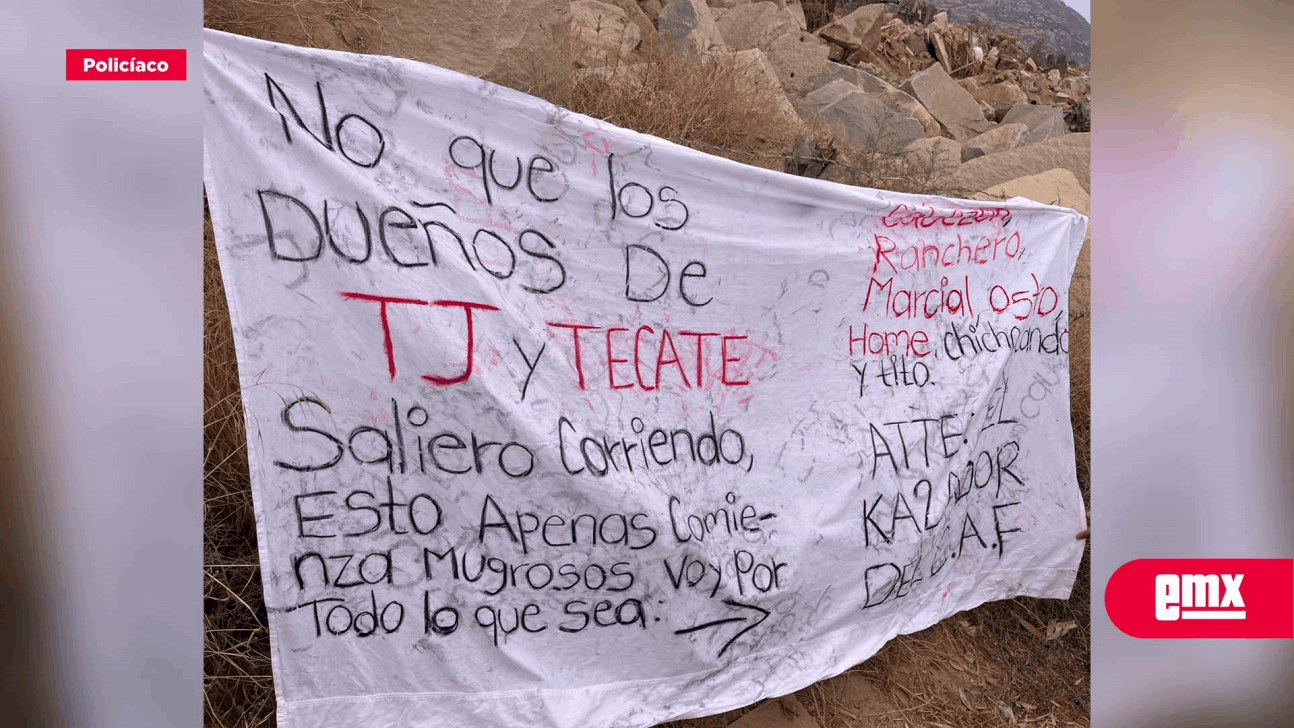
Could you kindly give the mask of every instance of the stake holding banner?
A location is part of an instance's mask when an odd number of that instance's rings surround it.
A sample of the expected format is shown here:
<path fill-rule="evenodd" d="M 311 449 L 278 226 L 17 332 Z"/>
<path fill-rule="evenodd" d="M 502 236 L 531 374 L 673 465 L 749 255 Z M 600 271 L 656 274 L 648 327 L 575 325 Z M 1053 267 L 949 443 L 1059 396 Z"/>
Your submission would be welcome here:
<path fill-rule="evenodd" d="M 1083 549 L 1072 535 L 1085 528 L 1069 419 L 1068 287 L 1087 223 L 1077 212 L 1017 198 L 1002 204 L 928 198 L 844 186 L 752 168 L 600 122 L 474 78 L 412 61 L 296 48 L 207 30 L 205 178 L 238 353 L 280 726 L 647 726 L 673 718 L 715 713 L 802 688 L 871 657 L 888 640 L 984 602 L 1020 595 L 1068 598 Z"/>

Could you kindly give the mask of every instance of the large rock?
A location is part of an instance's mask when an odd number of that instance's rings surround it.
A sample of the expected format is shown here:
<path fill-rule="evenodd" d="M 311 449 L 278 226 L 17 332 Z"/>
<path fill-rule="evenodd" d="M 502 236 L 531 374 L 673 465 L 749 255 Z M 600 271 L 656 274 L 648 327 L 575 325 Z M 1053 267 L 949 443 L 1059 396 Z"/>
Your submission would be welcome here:
<path fill-rule="evenodd" d="M 992 47 L 987 53 L 984 58 L 984 67 L 987 69 L 997 69 L 1000 53 L 999 49 L 996 47 Z"/>
<path fill-rule="evenodd" d="M 716 52 L 722 53 L 728 50 L 711 14 L 709 8 L 703 0 L 670 0 L 663 7 L 656 19 L 658 35 L 662 43 L 676 51 L 707 53 Z"/>
<path fill-rule="evenodd" d="M 1000 125 L 964 142 L 963 148 L 980 149 L 985 155 L 993 154 L 1013 149 L 1028 143 L 1029 129 L 1026 125 L 1018 123 L 1010 123 Z"/>
<path fill-rule="evenodd" d="M 1077 97 L 1082 97 L 1087 95 L 1090 90 L 1089 79 L 1085 76 L 1079 76 L 1077 77 L 1070 77 L 1063 80 L 1061 86 L 1062 89 Z"/>
<path fill-rule="evenodd" d="M 716 25 L 725 43 L 730 49 L 738 51 L 757 48 L 762 50 L 770 48 L 774 40 L 781 36 L 793 33 L 798 35 L 800 29 L 786 11 L 773 2 L 753 2 L 730 8 L 716 21 Z"/>
<path fill-rule="evenodd" d="M 764 95 L 771 99 L 777 114 L 784 122 L 789 135 L 801 126 L 801 120 L 794 107 L 785 95 L 775 70 L 763 52 L 757 48 L 751 48 L 730 54 L 723 58 L 723 62 L 733 64 L 748 81 L 753 93 Z"/>
<path fill-rule="evenodd" d="M 976 100 L 955 82 L 939 64 L 935 64 L 914 74 L 901 86 L 901 90 L 918 100 L 955 140 L 962 141 L 988 130 L 992 125 L 986 120 Z"/>
<path fill-rule="evenodd" d="M 874 88 L 869 85 L 864 87 L 864 91 L 875 97 L 900 113 L 916 120 L 922 127 L 924 136 L 932 138 L 941 136 L 938 122 L 922 104 L 907 94 L 892 87 Z M 869 74 L 863 74 L 874 81 L 880 81 Z"/>
<path fill-rule="evenodd" d="M 803 30 L 806 26 L 805 14 L 800 0 L 772 0 L 796 22 L 799 29 Z M 726 10 L 761 0 L 705 0 L 713 12 L 721 9 Z M 716 13 L 715 20 L 719 19 Z M 810 0 L 817 2 L 822 0 Z M 650 0 L 656 2 L 661 0 Z"/>
<path fill-rule="evenodd" d="M 1090 150 L 1091 141 L 1089 132 L 1075 134 L 1068 134 L 1062 137 L 1055 138 L 1047 141 L 1061 146 L 1077 147 Z M 1084 178 L 1075 171 L 1076 176 L 1079 176 L 1081 182 Z"/>
<path fill-rule="evenodd" d="M 889 78 L 884 70 L 872 63 L 864 62 L 854 64 L 852 66 L 888 83 L 890 83 Z"/>
<path fill-rule="evenodd" d="M 636 48 L 641 39 L 640 29 L 628 16 L 625 10 L 617 6 L 595 0 L 572 0 L 569 32 L 576 51 L 575 61 L 583 67 L 598 67 L 612 64 Z"/>
<path fill-rule="evenodd" d="M 953 70 L 949 53 L 944 42 L 942 34 L 936 33 L 932 33 L 930 40 L 935 53 L 935 57 L 944 68 L 947 73 L 951 74 Z"/>
<path fill-rule="evenodd" d="M 807 29 L 807 19 L 802 4 L 800 0 L 784 0 L 786 9 L 789 15 L 796 21 L 797 29 L 802 31 Z"/>
<path fill-rule="evenodd" d="M 904 115 L 914 118 L 922 125 L 926 137 L 937 137 L 941 135 L 941 128 L 937 120 L 916 99 L 894 87 L 874 74 L 846 65 L 828 62 L 823 73 L 808 80 L 807 85 L 811 88 L 818 88 L 838 79 L 847 81 L 861 88 L 864 92 L 877 98 Z"/>
<path fill-rule="evenodd" d="M 1090 196 L 1071 171 L 1061 168 L 1055 168 L 1037 174 L 1011 180 L 992 186 L 975 199 L 996 200 L 1003 200 L 1015 197 L 1024 197 L 1044 204 L 1057 205 L 1073 209 L 1090 217 Z"/>
<path fill-rule="evenodd" d="M 1066 135 L 1068 131 L 1061 108 L 1056 106 L 1029 104 L 1015 104 L 1002 118 L 1002 124 L 1021 123 L 1029 127 L 1030 133 L 1028 141 L 1032 143 Z"/>
<path fill-rule="evenodd" d="M 797 106 L 806 112 L 815 113 L 852 93 L 857 93 L 862 91 L 859 87 L 845 80 L 837 79 L 801 97 L 797 102 Z"/>
<path fill-rule="evenodd" d="M 1074 108 L 1067 116 L 1067 123 L 1072 131 L 1081 131 L 1085 129 L 1090 129 L 1091 114 L 1090 101 L 1086 99 Z"/>
<path fill-rule="evenodd" d="M 829 44 L 819 38 L 800 29 L 788 6 L 772 2 L 746 2 L 724 11 L 716 26 L 728 47 L 737 50 L 756 48 L 762 50 L 776 72 L 784 90 L 801 95 L 814 87 L 806 84 L 807 80 L 821 74 L 828 62 Z"/>
<path fill-rule="evenodd" d="M 1027 103 L 1028 98 L 1023 89 L 1017 84 L 1011 81 L 1007 81 L 991 84 L 986 84 L 976 78 L 958 80 L 959 85 L 978 101 L 989 105 L 994 111 L 996 117 L 1000 118 L 1009 111 L 1012 106 L 1021 103 Z"/>
<path fill-rule="evenodd" d="M 919 122 L 892 109 L 879 100 L 863 92 L 859 87 L 842 80 L 837 80 L 805 96 L 800 105 L 803 111 L 825 123 L 843 130 L 845 142 L 865 149 L 891 153 L 900 152 L 913 141 L 924 138 L 924 131 Z"/>
<path fill-rule="evenodd" d="M 657 36 L 653 20 L 636 0 L 601 0 L 608 3 L 613 4 L 625 11 L 626 15 L 638 27 L 641 40 L 641 45 L 649 47 L 655 44 Z"/>
<path fill-rule="evenodd" d="M 874 91 L 882 87 L 890 87 L 888 83 L 861 69 L 844 64 L 833 62 L 827 62 L 821 73 L 805 80 L 812 91 L 836 80 L 843 80 L 861 87 L 866 91 Z"/>
<path fill-rule="evenodd" d="M 1042 90 L 1042 86 L 1039 82 L 1038 77 L 1034 74 L 1027 71 L 1020 71 L 1018 75 L 1022 89 L 1028 94 L 1039 94 Z"/>
<path fill-rule="evenodd" d="M 1084 190 L 1090 194 L 1090 133 L 1074 133 L 1059 138 L 1026 145 L 1010 150 L 964 162 L 942 180 L 943 186 L 952 190 L 968 193 L 980 192 L 1007 181 L 1038 174 L 1054 168 L 1066 169 L 1073 173 Z"/>
<path fill-rule="evenodd" d="M 962 155 L 962 147 L 958 142 L 942 137 L 935 137 L 916 140 L 908 145 L 904 151 L 905 161 L 917 172 L 933 171 L 937 173 L 946 173 L 960 164 Z"/>
<path fill-rule="evenodd" d="M 784 89 L 791 93 L 802 93 L 810 88 L 807 81 L 825 72 L 829 52 L 828 43 L 817 37 L 805 32 L 785 34 L 773 40 L 769 47 L 763 49 L 776 71 Z"/>
<path fill-rule="evenodd" d="M 923 37 L 906 34 L 911 32 L 903 22 L 896 18 L 889 18 L 888 13 L 873 28 L 864 39 L 861 46 L 847 55 L 845 61 L 851 65 L 872 64 L 887 70 L 886 74 L 888 79 L 895 82 L 910 75 L 914 68 L 926 66 L 920 59 L 929 56 L 928 49 Z"/>
<path fill-rule="evenodd" d="M 874 4 L 861 7 L 821 28 L 817 32 L 821 37 L 852 51 L 864 45 L 872 45 L 867 40 L 879 37 L 879 26 L 886 13 L 886 4 Z"/>

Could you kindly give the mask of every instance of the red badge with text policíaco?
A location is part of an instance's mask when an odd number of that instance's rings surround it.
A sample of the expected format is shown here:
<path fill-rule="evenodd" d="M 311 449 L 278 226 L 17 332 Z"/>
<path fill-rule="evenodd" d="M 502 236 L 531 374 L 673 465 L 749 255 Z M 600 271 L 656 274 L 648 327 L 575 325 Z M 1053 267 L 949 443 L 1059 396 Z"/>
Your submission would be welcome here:
<path fill-rule="evenodd" d="M 1111 576 L 1105 591 L 1106 610 L 1112 622 L 1124 633 L 1138 638 L 1181 639 L 1191 638 L 1282 639 L 1294 638 L 1294 559 L 1139 559 L 1124 564 Z"/>
<path fill-rule="evenodd" d="M 66 81 L 124 80 L 181 81 L 186 80 L 186 49 L 66 49 Z"/>

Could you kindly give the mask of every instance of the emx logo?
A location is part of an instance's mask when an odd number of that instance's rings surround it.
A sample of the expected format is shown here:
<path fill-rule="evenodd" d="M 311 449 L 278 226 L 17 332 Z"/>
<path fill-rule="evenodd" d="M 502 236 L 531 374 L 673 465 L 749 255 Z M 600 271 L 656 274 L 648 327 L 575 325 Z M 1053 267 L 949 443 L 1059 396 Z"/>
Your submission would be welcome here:
<path fill-rule="evenodd" d="M 1294 559 L 1140 559 L 1125 564 L 1112 575 L 1105 592 L 1106 609 L 1113 623 L 1127 635 L 1142 638 L 1294 638 Z"/>
<path fill-rule="evenodd" d="M 1179 619 L 1204 619 L 1213 620 L 1246 618 L 1243 599 L 1239 591 L 1244 574 L 1158 574 L 1155 579 L 1156 591 L 1155 610 L 1156 619 L 1162 621 L 1175 621 Z M 1219 583 L 1226 590 L 1219 600 Z"/>

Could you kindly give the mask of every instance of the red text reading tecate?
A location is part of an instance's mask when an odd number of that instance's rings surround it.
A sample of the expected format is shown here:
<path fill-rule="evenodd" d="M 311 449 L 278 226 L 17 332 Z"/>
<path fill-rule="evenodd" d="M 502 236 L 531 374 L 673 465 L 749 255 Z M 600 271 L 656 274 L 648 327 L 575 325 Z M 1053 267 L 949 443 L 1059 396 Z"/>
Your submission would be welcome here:
<path fill-rule="evenodd" d="M 1217 638 L 1282 639 L 1294 638 L 1294 559 L 1139 559 L 1123 565 L 1111 577 L 1105 592 L 1106 609 L 1112 621 L 1123 633 L 1140 638 Z"/>
<path fill-rule="evenodd" d="M 144 81 L 181 81 L 186 79 L 186 49 L 67 49 L 66 54 L 66 79 L 70 81 L 94 80 L 113 81 L 125 80 Z"/>

